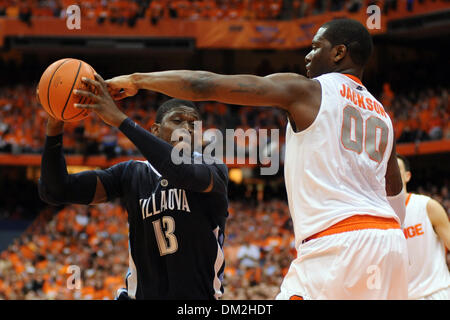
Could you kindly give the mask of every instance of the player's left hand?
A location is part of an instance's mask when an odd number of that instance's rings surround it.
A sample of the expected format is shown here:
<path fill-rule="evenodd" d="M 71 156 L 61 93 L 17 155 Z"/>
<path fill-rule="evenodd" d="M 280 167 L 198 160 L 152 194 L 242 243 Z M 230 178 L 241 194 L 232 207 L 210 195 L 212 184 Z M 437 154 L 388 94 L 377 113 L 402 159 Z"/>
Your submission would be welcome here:
<path fill-rule="evenodd" d="M 92 102 L 91 104 L 75 104 L 75 108 L 86 108 L 93 111 L 106 123 L 117 128 L 127 117 L 117 106 L 108 91 L 107 85 L 101 76 L 96 73 L 95 75 L 95 80 L 84 77 L 81 79 L 86 85 L 89 91 L 78 89 L 74 90 L 74 94 L 83 97 L 89 98 Z"/>

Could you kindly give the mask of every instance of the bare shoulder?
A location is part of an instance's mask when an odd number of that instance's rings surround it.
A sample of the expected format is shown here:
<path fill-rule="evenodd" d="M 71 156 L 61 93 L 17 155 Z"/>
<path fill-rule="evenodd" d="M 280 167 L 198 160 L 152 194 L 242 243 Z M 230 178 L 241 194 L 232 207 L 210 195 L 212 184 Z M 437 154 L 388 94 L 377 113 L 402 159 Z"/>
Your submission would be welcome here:
<path fill-rule="evenodd" d="M 295 124 L 295 131 L 302 131 L 309 127 L 314 121 L 319 111 L 321 102 L 321 86 L 319 81 L 307 78 L 307 77 L 294 73 L 277 73 L 266 77 L 282 86 L 285 97 L 285 104 L 282 108 L 288 111 L 289 117 L 291 124 Z"/>
<path fill-rule="evenodd" d="M 294 90 L 305 91 L 310 91 L 316 89 L 320 89 L 320 84 L 317 80 L 313 80 L 306 77 L 302 75 L 295 73 L 276 73 L 266 76 L 266 78 L 270 79 L 290 88 Z"/>
<path fill-rule="evenodd" d="M 291 116 L 292 120 L 299 118 L 311 118 L 310 113 L 317 114 L 318 108 L 320 107 L 321 95 L 321 86 L 319 81 L 310 79 L 302 75 L 294 73 L 276 73 L 265 77 L 275 82 L 279 86 L 281 86 L 285 97 L 283 109 L 287 110 Z M 295 122 L 303 122 L 306 120 L 306 124 L 298 123 L 298 128 L 305 127 L 309 121 L 306 119 L 299 121 L 295 120 Z M 312 117 L 315 118 L 314 114 Z"/>

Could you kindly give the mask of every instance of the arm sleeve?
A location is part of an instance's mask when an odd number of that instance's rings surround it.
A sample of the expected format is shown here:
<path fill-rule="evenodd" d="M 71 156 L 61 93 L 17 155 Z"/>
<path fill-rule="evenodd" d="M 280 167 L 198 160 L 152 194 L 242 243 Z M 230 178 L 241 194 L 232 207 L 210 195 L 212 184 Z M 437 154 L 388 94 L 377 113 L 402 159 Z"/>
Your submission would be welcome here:
<path fill-rule="evenodd" d="M 132 161 L 123 162 L 119 163 L 109 168 L 102 170 L 95 170 L 96 175 L 97 175 L 102 183 L 107 195 L 107 200 L 111 201 L 117 198 L 120 198 L 124 196 L 124 176 L 127 169 L 131 165 Z"/>
<path fill-rule="evenodd" d="M 44 150 L 41 161 L 41 176 L 38 183 L 38 189 L 40 197 L 43 201 L 54 205 L 58 205 L 70 203 L 83 204 L 90 204 L 95 194 L 97 179 L 94 171 L 87 171 L 70 175 L 68 174 L 62 146 L 62 134 L 57 136 L 47 136 L 45 141 Z"/>
<path fill-rule="evenodd" d="M 188 190 L 198 192 L 202 192 L 208 188 L 212 178 L 213 186 L 211 192 L 226 192 L 228 179 L 227 170 L 225 164 L 219 164 L 191 163 L 190 159 L 180 164 L 175 164 L 171 159 L 171 155 L 173 146 L 143 129 L 129 118 L 126 118 L 119 127 L 121 131 L 137 147 L 142 154 L 152 165 L 157 170 L 173 185 Z"/>

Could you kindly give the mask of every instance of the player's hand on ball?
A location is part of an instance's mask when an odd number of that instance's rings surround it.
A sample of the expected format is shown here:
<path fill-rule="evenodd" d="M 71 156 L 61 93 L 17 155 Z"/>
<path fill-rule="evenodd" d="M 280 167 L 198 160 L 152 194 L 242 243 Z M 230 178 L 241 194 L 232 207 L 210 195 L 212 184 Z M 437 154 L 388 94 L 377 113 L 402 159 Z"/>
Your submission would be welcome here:
<path fill-rule="evenodd" d="M 107 86 L 110 93 L 114 100 L 120 100 L 124 98 L 136 95 L 138 91 L 138 89 L 132 80 L 131 75 L 124 75 L 122 76 L 115 77 L 106 81 Z"/>
<path fill-rule="evenodd" d="M 87 78 L 82 78 L 82 81 L 86 84 L 90 91 L 80 90 L 74 90 L 74 94 L 90 99 L 93 104 L 75 104 L 75 108 L 87 108 L 93 111 L 106 123 L 112 126 L 118 127 L 127 117 L 117 106 L 108 91 L 107 84 L 100 75 L 96 73 L 95 76 L 95 80 Z"/>

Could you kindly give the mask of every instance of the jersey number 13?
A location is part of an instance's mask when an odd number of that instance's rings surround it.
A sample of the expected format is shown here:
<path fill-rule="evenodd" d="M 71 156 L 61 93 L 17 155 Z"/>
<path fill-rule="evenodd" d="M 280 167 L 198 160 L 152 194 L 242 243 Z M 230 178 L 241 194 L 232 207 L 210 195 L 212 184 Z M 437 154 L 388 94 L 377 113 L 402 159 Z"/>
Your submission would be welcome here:
<path fill-rule="evenodd" d="M 176 236 L 174 235 L 175 227 L 175 221 L 173 217 L 169 216 L 164 216 L 160 219 L 156 220 L 152 222 L 153 224 L 155 234 L 158 245 L 160 256 L 162 256 L 175 253 L 178 249 L 178 244 Z"/>

